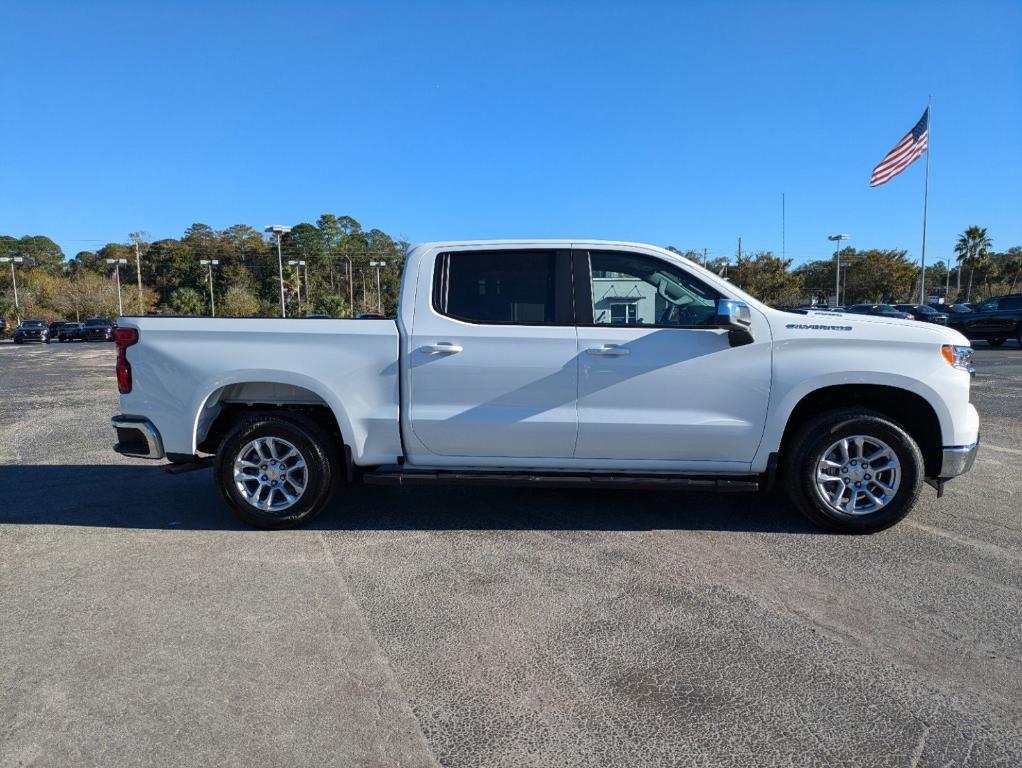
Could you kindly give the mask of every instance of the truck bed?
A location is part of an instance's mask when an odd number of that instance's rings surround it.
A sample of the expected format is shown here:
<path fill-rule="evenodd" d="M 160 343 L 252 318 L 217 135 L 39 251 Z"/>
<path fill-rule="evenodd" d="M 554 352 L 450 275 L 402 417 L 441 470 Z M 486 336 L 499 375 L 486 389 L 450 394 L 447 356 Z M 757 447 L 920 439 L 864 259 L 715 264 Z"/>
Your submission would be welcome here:
<path fill-rule="evenodd" d="M 118 325 L 139 329 L 139 341 L 126 350 L 133 373 L 133 392 L 122 396 L 123 414 L 146 415 L 161 432 L 166 454 L 194 454 L 207 429 L 225 402 L 329 405 L 353 449 L 366 463 L 392 463 L 401 452 L 399 429 L 398 346 L 399 334 L 395 322 L 387 320 L 303 319 L 247 319 L 180 317 L 123 317 Z M 194 420 L 182 418 L 182 414 L 197 414 Z"/>

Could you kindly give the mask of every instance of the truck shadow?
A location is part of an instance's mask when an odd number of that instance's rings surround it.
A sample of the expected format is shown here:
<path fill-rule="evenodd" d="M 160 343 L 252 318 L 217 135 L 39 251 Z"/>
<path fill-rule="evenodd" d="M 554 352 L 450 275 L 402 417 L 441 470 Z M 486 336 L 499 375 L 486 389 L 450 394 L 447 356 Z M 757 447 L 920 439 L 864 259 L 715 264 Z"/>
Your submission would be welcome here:
<path fill-rule="evenodd" d="M 328 508 L 307 527 L 314 530 L 549 530 L 638 531 L 659 529 L 742 531 L 794 534 L 818 534 L 780 494 L 715 494 L 651 491 L 461 487 L 457 486 L 398 488 L 355 485 L 341 490 Z M 0 487 L 6 489 L 0 503 L 0 524 L 55 525 L 116 528 L 190 530 L 254 530 L 237 521 L 215 489 L 210 468 L 173 476 L 156 465 L 95 465 L 10 465 L 0 468 Z"/>

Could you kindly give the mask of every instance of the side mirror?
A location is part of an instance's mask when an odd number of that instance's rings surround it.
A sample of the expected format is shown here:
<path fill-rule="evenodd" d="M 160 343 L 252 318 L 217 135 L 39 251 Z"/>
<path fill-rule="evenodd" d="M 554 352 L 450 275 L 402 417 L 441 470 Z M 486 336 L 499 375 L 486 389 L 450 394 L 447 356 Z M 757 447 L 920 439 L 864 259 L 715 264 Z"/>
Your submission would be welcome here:
<path fill-rule="evenodd" d="M 748 305 L 743 301 L 726 299 L 719 299 L 717 306 L 717 312 L 715 320 L 717 327 L 729 330 L 729 340 L 732 347 L 753 343 L 753 336 L 751 331 L 752 321 L 751 311 Z"/>

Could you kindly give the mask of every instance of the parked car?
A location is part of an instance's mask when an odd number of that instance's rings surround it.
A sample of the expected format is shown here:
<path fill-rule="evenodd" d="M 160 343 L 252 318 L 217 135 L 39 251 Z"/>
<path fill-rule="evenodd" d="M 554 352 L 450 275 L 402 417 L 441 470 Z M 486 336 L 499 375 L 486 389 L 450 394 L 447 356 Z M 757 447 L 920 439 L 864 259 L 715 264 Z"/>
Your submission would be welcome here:
<path fill-rule="evenodd" d="M 1001 346 L 1008 339 L 1015 339 L 1022 347 L 1022 294 L 1011 294 L 993 298 L 973 306 L 973 312 L 953 315 L 949 319 L 949 325 L 970 339 L 985 340 L 992 346 Z"/>
<path fill-rule="evenodd" d="M 65 326 L 69 324 L 69 321 L 51 321 L 48 326 L 50 338 L 55 339 L 59 337 L 60 330 Z"/>
<path fill-rule="evenodd" d="M 898 319 L 914 319 L 912 315 L 906 312 L 896 309 L 893 305 L 887 304 L 858 304 L 846 308 L 845 312 L 849 313 L 869 315 Z"/>
<path fill-rule="evenodd" d="M 296 527 L 324 508 L 336 487 L 355 481 L 373 484 L 495 483 L 596 488 L 742 490 L 768 489 L 779 480 L 802 513 L 817 525 L 846 532 L 871 532 L 893 525 L 911 511 L 924 480 L 938 488 L 973 465 L 978 443 L 979 416 L 970 401 L 971 348 L 963 335 L 940 325 L 865 315 L 794 315 L 769 308 L 725 279 L 664 249 L 637 244 L 593 241 L 440 242 L 413 247 L 406 259 L 396 320 L 339 320 L 326 327 L 319 320 L 124 317 L 115 332 L 121 414 L 113 419 L 119 453 L 183 463 L 212 461 L 219 493 L 244 521 L 265 528 Z"/>
<path fill-rule="evenodd" d="M 947 325 L 948 321 L 947 316 L 928 306 L 923 304 L 899 304 L 893 306 L 896 310 L 907 313 L 915 319 L 921 321 L 935 323 L 941 325 Z"/>
<path fill-rule="evenodd" d="M 59 342 L 65 342 L 84 341 L 83 332 L 84 324 L 79 322 L 68 322 L 63 325 L 57 337 Z"/>
<path fill-rule="evenodd" d="M 4 338 L 6 333 L 7 325 L 6 320 L 2 317 L 0 317 L 0 339 Z"/>
<path fill-rule="evenodd" d="M 113 324 L 109 319 L 98 317 L 85 321 L 81 334 L 84 341 L 113 341 Z"/>
<path fill-rule="evenodd" d="M 45 320 L 25 320 L 15 329 L 13 340 L 15 344 L 21 344 L 27 342 L 35 342 L 50 343 L 49 329 Z"/>
<path fill-rule="evenodd" d="M 962 314 L 967 313 L 972 311 L 966 304 L 951 304 L 931 303 L 927 305 L 933 309 L 946 315 Z"/>

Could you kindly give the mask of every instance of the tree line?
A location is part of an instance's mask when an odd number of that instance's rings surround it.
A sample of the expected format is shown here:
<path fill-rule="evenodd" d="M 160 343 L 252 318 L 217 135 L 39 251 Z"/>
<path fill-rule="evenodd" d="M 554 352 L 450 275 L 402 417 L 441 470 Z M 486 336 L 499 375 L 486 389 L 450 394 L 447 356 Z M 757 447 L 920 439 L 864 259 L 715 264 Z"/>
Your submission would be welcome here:
<path fill-rule="evenodd" d="M 119 267 L 124 314 L 210 315 L 213 306 L 218 316 L 251 317 L 279 317 L 282 289 L 276 241 L 244 223 L 219 230 L 198 222 L 187 228 L 182 237 L 151 241 L 144 233 L 133 233 L 127 243 L 109 243 L 94 251 L 81 251 L 68 260 L 54 241 L 44 236 L 21 237 L 0 236 L 0 256 L 22 257 L 17 267 L 18 297 L 21 317 L 84 319 L 95 315 L 115 317 L 119 313 L 116 275 Z M 390 315 L 396 311 L 398 287 L 407 244 L 378 229 L 365 229 L 354 217 L 323 214 L 313 223 L 300 223 L 281 237 L 280 253 L 283 264 L 283 296 L 289 318 L 318 312 L 341 318 L 379 308 Z M 0 271 L 0 316 L 14 316 L 14 293 L 9 269 Z M 379 298 L 377 294 L 377 268 L 371 262 L 385 262 L 379 270 Z"/>
<path fill-rule="evenodd" d="M 0 315 L 7 318 L 82 319 L 95 316 L 115 317 L 120 313 L 115 268 L 119 266 L 124 314 L 210 315 L 242 317 L 280 317 L 281 285 L 276 242 L 243 223 L 219 231 L 198 222 L 187 228 L 182 237 L 151 241 L 144 233 L 133 233 L 126 243 L 109 243 L 94 251 L 81 251 L 68 260 L 58 245 L 46 236 L 0 236 L 0 257 L 22 258 L 17 265 L 18 313 L 15 306 L 9 263 L 0 264 Z M 313 223 L 300 223 L 281 237 L 284 300 L 289 318 L 317 312 L 340 318 L 378 309 L 389 315 L 396 313 L 400 277 L 408 244 L 377 229 L 365 230 L 355 218 L 324 213 Z M 776 306 L 798 305 L 832 295 L 835 281 L 834 256 L 797 265 L 768 251 L 705 260 L 700 252 L 669 249 L 705 265 L 763 301 Z M 926 267 L 927 291 L 947 296 L 948 301 L 969 301 L 1022 289 L 1022 246 L 996 252 L 985 228 L 970 226 L 954 244 L 955 261 L 941 260 Z M 917 301 L 920 271 L 904 250 L 846 248 L 840 250 L 842 304 Z M 380 291 L 377 297 L 377 269 L 372 262 L 386 262 L 379 270 Z M 202 265 L 203 261 L 217 261 L 216 266 Z"/>
<path fill-rule="evenodd" d="M 811 303 L 816 299 L 828 300 L 834 293 L 837 268 L 841 270 L 841 294 L 837 302 L 845 306 L 863 303 L 915 303 L 919 301 L 921 276 L 918 262 L 909 259 L 907 251 L 894 249 L 857 249 L 850 247 L 841 249 L 838 256 L 809 261 L 794 267 L 791 259 L 782 259 L 768 250 L 732 257 L 706 259 L 697 251 L 684 251 L 668 246 L 674 251 L 706 266 L 763 301 L 774 306 L 794 306 Z M 926 266 L 926 294 L 944 297 L 948 303 L 973 301 L 1022 290 L 1022 246 L 1013 246 L 1001 252 L 994 251 L 992 240 L 985 228 L 970 226 L 959 237 L 953 247 L 954 259 L 939 260 Z"/>

